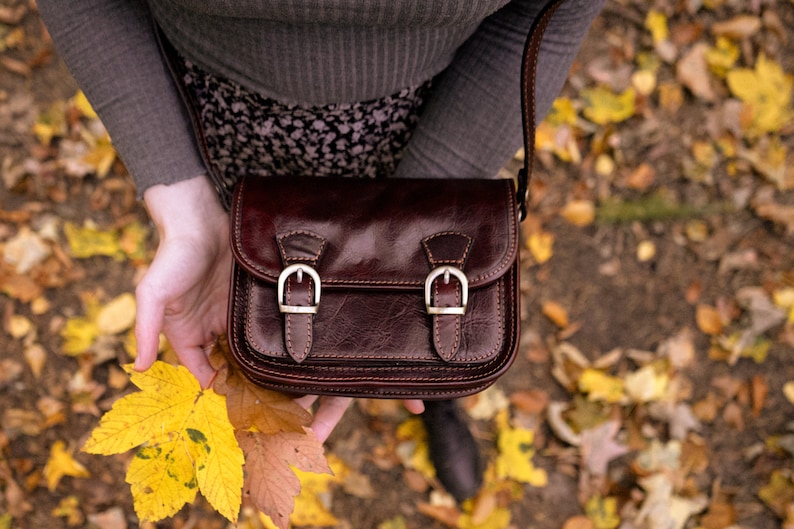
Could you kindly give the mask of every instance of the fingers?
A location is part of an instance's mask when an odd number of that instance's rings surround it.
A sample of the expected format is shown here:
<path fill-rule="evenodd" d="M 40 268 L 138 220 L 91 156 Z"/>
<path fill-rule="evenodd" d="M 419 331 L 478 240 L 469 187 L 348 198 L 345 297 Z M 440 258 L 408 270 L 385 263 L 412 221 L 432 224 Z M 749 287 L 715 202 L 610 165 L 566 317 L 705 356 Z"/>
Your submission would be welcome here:
<path fill-rule="evenodd" d="M 422 400 L 414 399 L 407 399 L 403 400 L 403 404 L 408 411 L 415 414 L 419 414 L 423 413 L 425 409 L 424 404 Z"/>
<path fill-rule="evenodd" d="M 346 397 L 319 397 L 320 404 L 315 413 L 311 427 L 318 439 L 323 442 L 327 439 L 342 417 L 349 406 L 353 399 Z M 414 399 L 406 399 L 402 401 L 407 410 L 415 414 L 419 414 L 423 413 L 425 408 L 422 400 Z M 318 400 L 318 396 L 314 395 L 306 395 L 294 400 L 304 408 L 308 409 Z"/>
<path fill-rule="evenodd" d="M 196 378 L 199 382 L 202 388 L 206 389 L 209 385 L 215 375 L 215 371 L 209 362 L 208 358 L 203 347 L 183 347 L 178 350 L 175 346 L 180 363 L 186 367 Z"/>
<path fill-rule="evenodd" d="M 135 326 L 136 348 L 137 353 L 134 365 L 134 369 L 138 371 L 144 371 L 152 365 L 157 357 L 159 346 L 159 336 L 162 329 L 165 308 L 163 303 L 159 300 L 157 296 L 151 295 L 146 283 L 142 281 L 136 289 L 136 322 Z"/>
<path fill-rule="evenodd" d="M 324 397 L 320 399 L 320 404 L 314 416 L 311 427 L 320 442 L 324 442 L 329 436 L 342 417 L 349 406 L 353 399 L 348 397 Z"/>
<path fill-rule="evenodd" d="M 307 410 L 310 408 L 319 397 L 316 395 L 304 395 L 304 396 L 294 399 L 296 403 L 297 403 L 302 407 Z"/>

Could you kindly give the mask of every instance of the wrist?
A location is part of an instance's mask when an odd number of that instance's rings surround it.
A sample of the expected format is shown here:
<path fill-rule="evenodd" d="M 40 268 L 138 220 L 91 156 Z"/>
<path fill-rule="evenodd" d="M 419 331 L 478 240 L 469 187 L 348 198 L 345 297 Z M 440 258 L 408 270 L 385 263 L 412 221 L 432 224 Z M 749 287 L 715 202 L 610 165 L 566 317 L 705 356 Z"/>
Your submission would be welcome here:
<path fill-rule="evenodd" d="M 171 184 L 158 184 L 147 189 L 144 193 L 144 201 L 150 216 L 157 228 L 161 238 L 166 238 L 197 235 L 202 236 L 208 232 L 226 228 L 224 221 L 228 216 L 222 207 L 213 187 L 208 178 L 203 175 Z"/>

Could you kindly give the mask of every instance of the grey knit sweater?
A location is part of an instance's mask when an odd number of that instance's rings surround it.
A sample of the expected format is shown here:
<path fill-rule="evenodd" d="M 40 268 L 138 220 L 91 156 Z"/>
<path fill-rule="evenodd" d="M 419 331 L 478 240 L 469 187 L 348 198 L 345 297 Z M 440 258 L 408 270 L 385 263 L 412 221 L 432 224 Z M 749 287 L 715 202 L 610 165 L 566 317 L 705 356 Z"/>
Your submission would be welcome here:
<path fill-rule="evenodd" d="M 83 0 L 76 2 L 38 0 L 39 9 L 59 51 L 107 127 L 141 194 L 150 185 L 171 183 L 205 173 L 188 118 L 158 50 L 151 21 L 152 15 L 181 54 L 206 69 L 278 101 L 308 105 L 369 100 L 435 78 L 433 93 L 397 172 L 397 176 L 492 177 L 522 143 L 518 76 L 524 40 L 532 22 L 547 0 L 236 0 Z M 580 44 L 604 0 L 567 0 L 555 15 L 543 39 L 536 92 L 538 115 L 543 116 L 561 87 Z"/>

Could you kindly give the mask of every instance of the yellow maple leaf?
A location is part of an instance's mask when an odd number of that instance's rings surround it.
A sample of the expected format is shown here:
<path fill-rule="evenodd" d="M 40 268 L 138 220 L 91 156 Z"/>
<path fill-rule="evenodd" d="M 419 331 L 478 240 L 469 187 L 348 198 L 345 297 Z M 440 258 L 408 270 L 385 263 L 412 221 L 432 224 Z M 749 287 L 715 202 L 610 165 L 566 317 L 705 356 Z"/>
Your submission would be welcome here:
<path fill-rule="evenodd" d="M 738 153 L 741 158 L 748 161 L 759 174 L 772 183 L 780 190 L 784 191 L 794 188 L 794 167 L 792 163 L 794 156 L 789 154 L 786 144 L 777 136 L 765 138 L 755 144 L 752 149 L 741 149 Z"/>
<path fill-rule="evenodd" d="M 69 249 L 72 256 L 78 258 L 87 258 L 95 256 L 107 256 L 121 259 L 124 255 L 120 248 L 119 237 L 118 233 L 114 230 L 110 231 L 103 231 L 91 226 L 79 227 L 73 223 L 67 222 L 64 226 L 64 233 L 67 239 Z"/>
<path fill-rule="evenodd" d="M 307 472 L 299 470 L 294 470 L 301 483 L 301 491 L 295 499 L 295 507 L 290 517 L 290 522 L 295 526 L 313 526 L 322 527 L 339 525 L 339 521 L 331 512 L 321 498 L 328 496 L 331 484 L 342 482 L 345 476 L 349 473 L 349 469 L 342 460 L 330 454 L 328 462 L 333 474 L 323 473 Z"/>
<path fill-rule="evenodd" d="M 98 117 L 84 93 L 79 90 L 71 100 L 72 105 L 80 111 L 82 115 L 89 119 L 98 119 Z"/>
<path fill-rule="evenodd" d="M 657 44 L 669 38 L 669 33 L 667 21 L 667 17 L 662 12 L 655 10 L 648 11 L 645 21 L 645 28 L 651 33 L 654 44 Z"/>
<path fill-rule="evenodd" d="M 601 125 L 605 125 L 611 123 L 618 123 L 626 120 L 633 116 L 635 112 L 635 105 L 636 91 L 632 86 L 619 94 L 615 93 L 607 87 L 602 86 L 591 89 L 584 89 L 581 93 L 586 103 L 583 113 L 585 117 L 594 123 Z"/>
<path fill-rule="evenodd" d="M 84 517 L 80 509 L 79 498 L 73 494 L 62 499 L 56 507 L 51 512 L 52 516 L 65 518 L 68 526 L 73 527 L 82 525 L 84 521 Z"/>
<path fill-rule="evenodd" d="M 59 333 L 64 340 L 61 351 L 65 354 L 72 356 L 80 355 L 89 351 L 99 337 L 115 335 L 132 328 L 135 320 L 135 300 L 133 295 L 129 293 L 123 293 L 112 300 L 102 307 L 94 295 L 84 295 L 83 300 L 86 314 L 82 317 L 70 318 Z"/>
<path fill-rule="evenodd" d="M 458 520 L 457 529 L 504 529 L 510 526 L 511 518 L 511 513 L 509 508 L 505 507 L 495 507 L 484 520 L 478 522 L 471 514 L 466 513 L 462 514 Z"/>
<path fill-rule="evenodd" d="M 596 529 L 614 529 L 619 526 L 621 520 L 617 510 L 617 503 L 616 498 L 610 497 L 603 498 L 600 496 L 594 496 L 587 501 L 585 505 L 585 512 L 595 528 Z"/>
<path fill-rule="evenodd" d="M 67 320 L 63 328 L 61 329 L 60 334 L 64 341 L 61 349 L 64 354 L 72 356 L 77 356 L 86 353 L 99 335 L 97 327 L 95 323 L 85 318 L 72 318 Z"/>
<path fill-rule="evenodd" d="M 553 152 L 561 161 L 577 163 L 581 162 L 581 153 L 577 144 L 574 126 L 577 121 L 577 112 L 571 100 L 567 98 L 559 98 L 554 101 L 552 108 L 541 123 L 536 127 L 535 136 L 535 144 L 536 150 L 541 151 Z"/>
<path fill-rule="evenodd" d="M 33 126 L 33 132 L 39 140 L 42 145 L 49 146 L 53 138 L 65 135 L 67 131 L 67 126 L 65 112 L 65 106 L 63 101 L 56 101 L 44 112 L 39 115 Z"/>
<path fill-rule="evenodd" d="M 115 149 L 110 141 L 109 135 L 99 139 L 89 152 L 82 157 L 82 161 L 92 167 L 97 177 L 104 178 L 109 172 L 116 159 L 117 154 Z"/>
<path fill-rule="evenodd" d="M 780 65 L 762 54 L 758 58 L 754 69 L 741 68 L 728 72 L 726 79 L 731 93 L 740 99 L 749 107 L 752 117 L 750 125 L 746 132 L 751 135 L 758 135 L 765 132 L 777 132 L 794 117 L 791 109 L 792 97 L 792 88 L 794 84 L 794 76 L 785 73 Z"/>
<path fill-rule="evenodd" d="M 784 287 L 773 292 L 773 300 L 775 305 L 788 311 L 788 323 L 794 323 L 794 287 Z"/>
<path fill-rule="evenodd" d="M 597 369 L 587 368 L 583 372 L 579 379 L 578 386 L 581 391 L 588 394 L 588 399 L 592 401 L 604 401 L 608 403 L 618 403 L 625 400 L 624 387 L 624 382 L 619 378 L 608 375 Z"/>
<path fill-rule="evenodd" d="M 564 97 L 560 97 L 555 100 L 550 111 L 549 112 L 544 121 L 545 121 L 554 126 L 567 125 L 575 125 L 577 120 L 577 115 L 575 107 L 571 99 Z"/>
<path fill-rule="evenodd" d="M 712 72 L 723 79 L 732 68 L 733 68 L 740 56 L 740 51 L 739 46 L 730 39 L 721 35 L 717 40 L 715 45 L 707 50 L 705 55 L 707 64 Z"/>
<path fill-rule="evenodd" d="M 78 477 L 89 477 L 90 473 L 85 467 L 74 459 L 71 453 L 66 448 L 64 441 L 57 441 L 52 445 L 49 458 L 44 468 L 43 473 L 47 482 L 48 490 L 54 491 L 62 478 L 65 476 Z"/>
<path fill-rule="evenodd" d="M 774 470 L 771 475 L 767 484 L 760 488 L 758 492 L 758 497 L 773 511 L 779 516 L 783 517 L 790 510 L 790 506 L 794 501 L 794 482 L 789 472 L 782 470 Z"/>
<path fill-rule="evenodd" d="M 397 449 L 398 455 L 405 467 L 415 470 L 424 476 L 429 479 L 435 478 L 436 472 L 429 455 L 429 447 L 427 443 L 427 433 L 421 421 L 418 417 L 409 417 L 398 426 L 396 433 L 397 439 L 401 441 Z"/>
<path fill-rule="evenodd" d="M 534 444 L 534 430 L 507 427 L 500 430 L 498 440 L 499 455 L 495 461 L 497 477 L 511 479 L 538 487 L 544 487 L 547 483 L 547 475 L 545 470 L 536 468 L 532 462 L 532 458 L 535 454 Z"/>
<path fill-rule="evenodd" d="M 137 263 L 142 263 L 148 259 L 146 244 L 150 231 L 148 228 L 138 221 L 134 221 L 125 225 L 121 232 L 119 240 L 119 247 L 130 260 Z"/>
<path fill-rule="evenodd" d="M 539 230 L 531 233 L 527 239 L 527 246 L 536 262 L 542 264 L 548 261 L 553 256 L 554 234 L 550 232 Z"/>
<path fill-rule="evenodd" d="M 243 454 L 234 436 L 234 430 L 227 417 L 225 399 L 210 389 L 203 390 L 193 375 L 183 366 L 177 367 L 158 361 L 146 372 L 134 372 L 131 365 L 124 366 L 134 384 L 142 391 L 120 398 L 102 418 L 83 448 L 86 452 L 105 455 L 121 453 L 139 446 L 127 473 L 127 481 L 131 486 L 136 513 L 143 520 L 157 521 L 173 515 L 186 503 L 192 502 L 198 490 L 217 511 L 231 521 L 235 521 L 240 508 L 243 480 Z"/>

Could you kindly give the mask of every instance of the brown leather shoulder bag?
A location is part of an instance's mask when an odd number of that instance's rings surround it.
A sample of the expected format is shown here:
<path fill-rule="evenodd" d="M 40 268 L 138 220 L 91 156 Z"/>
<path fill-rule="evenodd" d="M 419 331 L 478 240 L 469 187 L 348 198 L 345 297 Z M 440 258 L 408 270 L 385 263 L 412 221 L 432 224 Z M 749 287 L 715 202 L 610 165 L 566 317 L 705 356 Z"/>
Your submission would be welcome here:
<path fill-rule="evenodd" d="M 234 264 L 229 307 L 229 341 L 231 352 L 244 374 L 257 384 L 284 392 L 390 398 L 450 399 L 484 390 L 509 368 L 517 352 L 519 329 L 519 222 L 525 216 L 527 183 L 531 170 L 534 140 L 534 84 L 537 56 L 544 29 L 561 0 L 551 0 L 536 21 L 527 39 L 521 83 L 526 162 L 519 174 L 517 193 L 512 180 L 306 178 L 242 178 L 230 202 Z M 203 143 L 200 122 L 194 117 L 199 143 Z"/>

